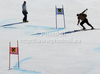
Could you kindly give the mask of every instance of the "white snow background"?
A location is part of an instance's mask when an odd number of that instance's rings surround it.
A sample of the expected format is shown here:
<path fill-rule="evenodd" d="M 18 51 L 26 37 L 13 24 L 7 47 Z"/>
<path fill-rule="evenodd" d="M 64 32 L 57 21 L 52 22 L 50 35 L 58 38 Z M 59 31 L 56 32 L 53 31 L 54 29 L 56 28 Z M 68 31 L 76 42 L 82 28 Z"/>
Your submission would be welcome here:
<path fill-rule="evenodd" d="M 28 23 L 22 23 L 23 16 L 22 11 L 22 5 L 24 0 L 0 0 L 0 74 L 100 74 L 100 23 L 100 0 L 26 0 L 27 4 L 28 16 Z M 81 12 L 86 9 L 87 7 L 88 9 L 87 13 L 89 21 L 97 30 L 93 30 L 85 31 L 74 32 L 75 29 L 80 29 L 80 28 L 77 24 L 77 19 L 76 14 Z M 17 55 L 11 55 L 11 68 L 9 71 L 9 42 L 11 42 L 13 47 L 17 45 L 17 39 L 19 42 L 19 54 L 20 58 L 19 59 L 20 66 L 18 69 Z M 62 15 L 58 15 L 58 29 L 55 29 L 55 5 L 57 5 L 57 7 L 62 7 L 62 5 L 64 6 L 66 29 L 63 29 L 63 17 Z M 86 28 L 91 28 L 85 24 L 84 24 Z"/>

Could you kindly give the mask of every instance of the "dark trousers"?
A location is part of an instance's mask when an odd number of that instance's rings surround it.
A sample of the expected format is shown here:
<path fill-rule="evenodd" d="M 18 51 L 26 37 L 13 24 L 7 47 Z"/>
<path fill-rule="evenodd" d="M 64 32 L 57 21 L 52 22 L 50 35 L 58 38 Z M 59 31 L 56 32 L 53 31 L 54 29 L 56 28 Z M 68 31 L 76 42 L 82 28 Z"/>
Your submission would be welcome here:
<path fill-rule="evenodd" d="M 28 12 L 24 11 L 22 12 L 24 16 L 23 21 L 27 21 L 27 13 Z"/>
<path fill-rule="evenodd" d="M 87 29 L 82 25 L 85 23 L 93 29 L 93 26 L 89 23 L 87 18 L 86 18 L 79 24 L 84 28 L 82 29 Z"/>

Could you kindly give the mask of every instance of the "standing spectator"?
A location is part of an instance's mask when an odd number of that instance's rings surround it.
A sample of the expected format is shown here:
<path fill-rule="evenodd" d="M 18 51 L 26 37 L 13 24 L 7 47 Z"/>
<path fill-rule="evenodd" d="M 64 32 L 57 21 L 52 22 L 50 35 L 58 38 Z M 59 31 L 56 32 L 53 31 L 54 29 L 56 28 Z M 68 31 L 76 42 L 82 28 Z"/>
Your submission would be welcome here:
<path fill-rule="evenodd" d="M 26 2 L 25 0 L 22 6 L 22 12 L 24 16 L 23 21 L 24 22 L 28 22 L 27 19 L 27 15 L 28 13 L 26 7 Z"/>

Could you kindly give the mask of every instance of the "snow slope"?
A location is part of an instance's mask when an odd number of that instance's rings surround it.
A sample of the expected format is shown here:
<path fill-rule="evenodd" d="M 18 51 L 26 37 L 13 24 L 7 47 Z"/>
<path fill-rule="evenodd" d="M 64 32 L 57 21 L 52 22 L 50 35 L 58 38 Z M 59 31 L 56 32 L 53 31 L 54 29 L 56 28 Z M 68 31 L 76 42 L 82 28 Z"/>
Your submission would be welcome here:
<path fill-rule="evenodd" d="M 22 23 L 22 17 L 23 19 L 22 10 L 22 6 L 23 0 L 0 0 L 0 5 L 1 13 L 0 11 L 1 16 L 0 21 L 0 61 L 1 59 L 0 66 L 0 74 L 100 74 L 100 38 L 100 20 L 99 22 L 100 17 L 99 12 L 100 14 L 100 0 L 72 0 L 48 0 L 50 1 L 44 0 L 26 0 L 27 4 L 28 16 L 29 23 Z M 76 14 L 81 12 L 88 7 L 87 15 L 90 22 L 97 30 L 93 30 L 85 31 L 74 32 L 75 29 L 79 29 L 81 28 L 76 25 L 77 23 L 77 19 Z M 16 46 L 17 39 L 19 41 L 20 61 L 19 59 L 20 66 L 19 70 L 18 68 L 17 55 L 11 55 L 11 70 L 7 70 L 9 69 L 9 42 L 13 42 L 11 46 Z M 63 29 L 63 22 L 62 18 L 63 18 L 60 14 L 58 17 L 58 29 L 55 29 L 55 5 L 57 5 L 57 7 L 62 7 L 62 5 L 64 5 L 66 26 L 66 29 Z M 85 23 L 85 27 L 89 28 L 91 27 L 88 27 Z"/>

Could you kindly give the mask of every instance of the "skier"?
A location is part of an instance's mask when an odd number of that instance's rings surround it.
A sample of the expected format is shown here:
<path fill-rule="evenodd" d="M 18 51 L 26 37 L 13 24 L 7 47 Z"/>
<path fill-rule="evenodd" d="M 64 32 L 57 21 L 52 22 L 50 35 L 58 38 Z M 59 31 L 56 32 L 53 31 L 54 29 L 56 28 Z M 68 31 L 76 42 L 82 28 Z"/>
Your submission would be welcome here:
<path fill-rule="evenodd" d="M 22 12 L 24 16 L 23 21 L 24 22 L 28 22 L 27 19 L 27 15 L 28 13 L 26 9 L 26 2 L 25 0 L 22 6 Z"/>
<path fill-rule="evenodd" d="M 89 27 L 90 25 L 91 29 L 94 29 L 94 27 L 89 23 L 87 17 L 86 19 L 87 15 L 83 13 L 88 10 L 89 9 L 84 10 L 82 13 L 78 14 L 77 15 L 78 19 L 77 17 L 78 21 L 77 26 L 80 22 L 80 24 L 83 28 L 83 30 L 87 30 L 86 29 L 83 25 L 85 22 Z M 81 24 L 80 21 L 80 20 L 82 20 Z"/>

